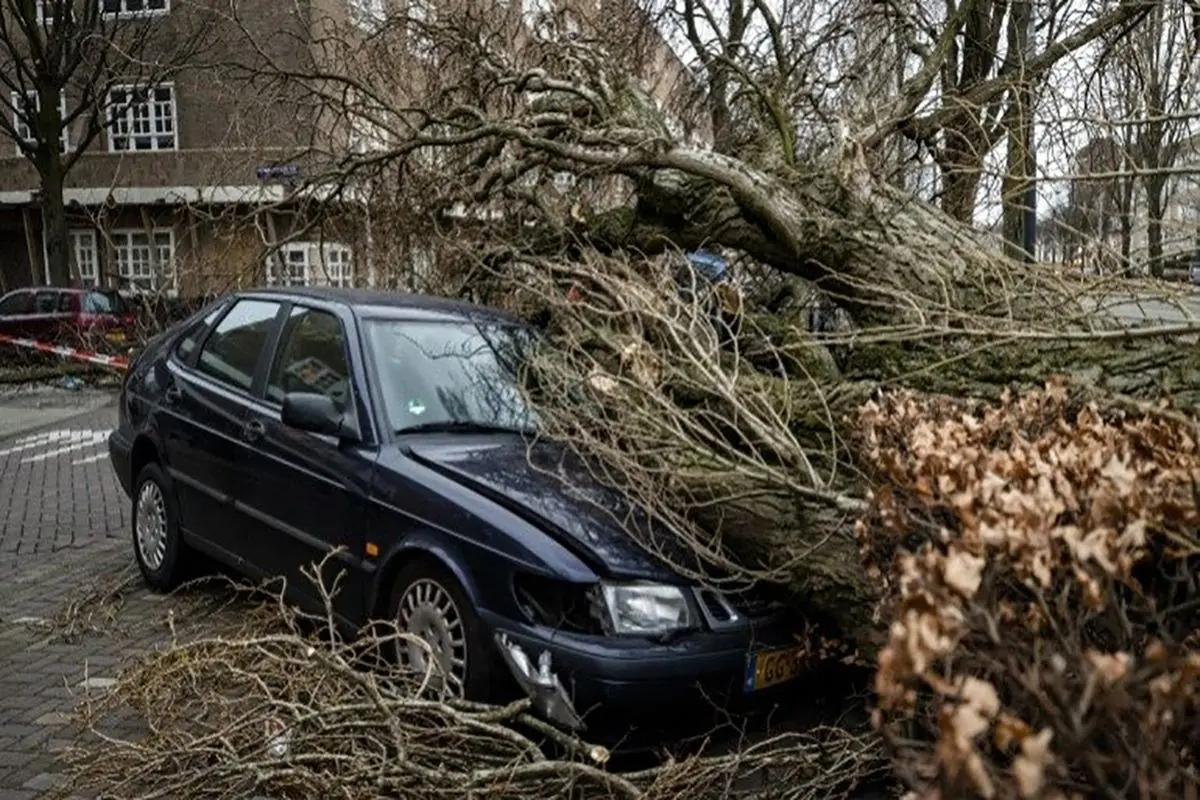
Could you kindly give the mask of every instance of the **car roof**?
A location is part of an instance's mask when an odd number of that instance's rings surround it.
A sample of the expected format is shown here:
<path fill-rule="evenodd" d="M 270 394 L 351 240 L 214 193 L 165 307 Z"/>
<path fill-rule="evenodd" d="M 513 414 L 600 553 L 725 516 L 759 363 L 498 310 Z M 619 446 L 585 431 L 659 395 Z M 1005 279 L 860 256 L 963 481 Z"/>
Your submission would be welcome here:
<path fill-rule="evenodd" d="M 327 287 L 268 287 L 238 292 L 237 296 L 277 296 L 281 298 L 300 298 L 341 303 L 351 307 L 361 316 L 412 317 L 431 320 L 460 321 L 484 319 L 512 324 L 528 325 L 519 317 L 500 309 L 445 297 L 374 290 Z"/>
<path fill-rule="evenodd" d="M 117 290 L 106 287 L 81 288 L 75 287 L 47 286 L 27 286 L 25 287 L 18 287 L 6 292 L 0 292 L 0 296 L 5 296 L 22 293 L 46 293 L 50 292 L 57 293 L 82 294 L 97 293 L 101 294 L 114 292 Z"/>

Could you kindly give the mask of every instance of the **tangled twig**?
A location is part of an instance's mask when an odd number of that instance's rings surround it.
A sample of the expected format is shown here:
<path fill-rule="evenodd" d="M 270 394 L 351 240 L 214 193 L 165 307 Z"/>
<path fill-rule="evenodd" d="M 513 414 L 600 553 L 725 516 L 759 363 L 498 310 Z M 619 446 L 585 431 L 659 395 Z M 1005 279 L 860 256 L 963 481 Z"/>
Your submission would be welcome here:
<path fill-rule="evenodd" d="M 804 798 L 844 796 L 863 780 L 887 772 L 875 738 L 831 727 L 779 736 L 718 757 L 693 757 L 625 775 L 608 769 L 608 751 L 574 739 L 535 717 L 524 700 L 500 707 L 429 695 L 420 676 L 403 673 L 386 657 L 407 635 L 381 625 L 353 644 L 311 632 L 328 633 L 323 621 L 288 611 L 282 602 L 260 606 L 235 632 L 180 642 L 135 660 L 109 694 L 85 698 L 79 708 L 83 724 L 93 737 L 66 752 L 75 776 L 69 790 L 123 798 L 223 798 L 262 795 L 280 798 L 576 797 L 661 798 L 740 795 L 739 784 L 769 772 L 772 784 L 786 787 L 777 797 Z M 114 716 L 131 712 L 149 729 L 143 739 L 124 738 L 105 729 Z"/>

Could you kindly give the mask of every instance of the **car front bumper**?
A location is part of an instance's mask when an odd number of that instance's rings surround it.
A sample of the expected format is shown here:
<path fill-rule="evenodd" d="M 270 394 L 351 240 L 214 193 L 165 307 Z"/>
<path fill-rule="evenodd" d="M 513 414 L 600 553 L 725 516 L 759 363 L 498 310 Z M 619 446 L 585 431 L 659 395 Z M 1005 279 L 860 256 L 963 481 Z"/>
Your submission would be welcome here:
<path fill-rule="evenodd" d="M 495 634 L 495 639 L 517 681 L 543 713 L 562 726 L 587 731 L 590 738 L 616 732 L 633 747 L 641 737 L 655 743 L 663 737 L 705 732 L 714 718 L 742 712 L 749 714 L 768 709 L 783 696 L 793 693 L 803 686 L 803 676 L 769 688 L 747 691 L 749 653 L 797 646 L 794 621 L 782 619 L 752 627 L 716 632 L 693 632 L 666 643 L 640 638 L 584 636 L 483 615 Z M 511 658 L 513 644 L 521 650 L 535 679 L 524 678 Z M 563 689 L 547 714 L 546 699 L 555 695 L 549 683 L 556 676 Z M 571 714 L 561 713 L 564 703 L 584 724 L 571 725 Z M 536 675 L 545 653 L 547 663 L 540 686 Z M 633 735 L 637 728 L 644 736 Z"/>

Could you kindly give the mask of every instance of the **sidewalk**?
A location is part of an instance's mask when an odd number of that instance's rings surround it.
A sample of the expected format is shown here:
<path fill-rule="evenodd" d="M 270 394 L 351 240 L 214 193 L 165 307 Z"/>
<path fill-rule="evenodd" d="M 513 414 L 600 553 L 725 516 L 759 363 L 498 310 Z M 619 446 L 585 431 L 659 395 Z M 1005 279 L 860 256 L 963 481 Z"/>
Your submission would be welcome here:
<path fill-rule="evenodd" d="M 115 414 L 112 391 L 68 390 L 42 386 L 0 388 L 0 554 L 0 800 L 26 800 L 56 785 L 55 753 L 69 741 L 68 718 L 86 675 L 94 686 L 102 685 L 109 672 L 132 651 L 147 646 L 159 633 L 141 637 L 100 635 L 101 622 L 111 623 L 116 609 L 153 619 L 161 608 L 140 606 L 135 595 L 105 597 L 100 585 L 115 583 L 131 561 L 125 533 L 128 529 L 128 502 L 116 484 L 106 457 L 75 466 L 80 447 L 61 453 L 20 446 L 20 440 L 54 430 L 110 428 Z"/>
<path fill-rule="evenodd" d="M 63 389 L 53 384 L 30 384 L 0 385 L 0 442 L 34 432 L 115 403 L 116 394 L 113 389 L 84 388 L 76 390 Z"/>

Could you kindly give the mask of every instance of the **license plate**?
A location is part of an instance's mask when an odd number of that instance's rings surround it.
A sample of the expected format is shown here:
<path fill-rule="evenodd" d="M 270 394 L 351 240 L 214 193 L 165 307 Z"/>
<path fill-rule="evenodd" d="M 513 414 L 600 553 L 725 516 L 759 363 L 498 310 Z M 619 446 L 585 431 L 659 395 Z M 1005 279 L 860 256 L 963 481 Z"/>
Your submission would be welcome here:
<path fill-rule="evenodd" d="M 798 677 L 805 660 L 806 649 L 802 646 L 784 649 L 759 651 L 747 655 L 744 690 L 748 693 L 792 680 Z"/>
<path fill-rule="evenodd" d="M 111 342 L 122 342 L 126 341 L 126 336 L 124 332 L 118 331 L 112 331 L 105 334 L 106 339 Z"/>

